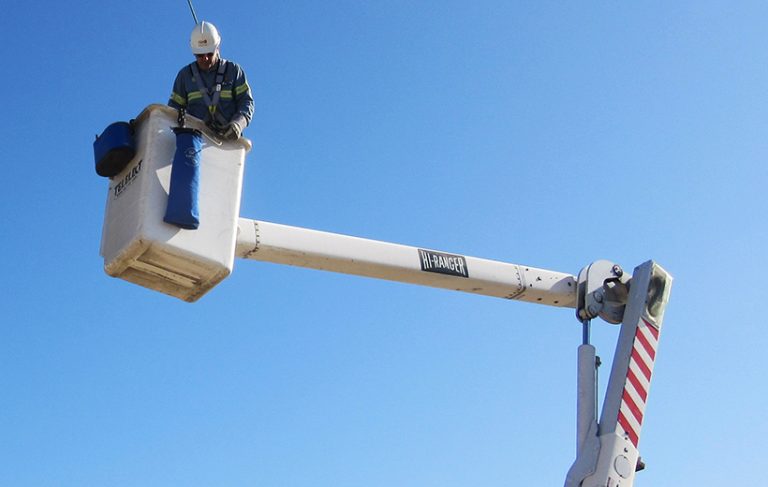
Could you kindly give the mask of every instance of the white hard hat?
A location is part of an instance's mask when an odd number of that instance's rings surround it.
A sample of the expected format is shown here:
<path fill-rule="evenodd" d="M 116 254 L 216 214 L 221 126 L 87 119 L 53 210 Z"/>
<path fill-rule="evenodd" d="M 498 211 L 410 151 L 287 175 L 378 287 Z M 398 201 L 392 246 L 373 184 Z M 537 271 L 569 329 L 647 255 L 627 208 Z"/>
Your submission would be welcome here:
<path fill-rule="evenodd" d="M 204 21 L 197 25 L 196 25 L 191 34 L 190 43 L 191 49 L 193 54 L 204 54 L 214 52 L 220 46 L 221 38 L 215 26 L 209 22 Z"/>

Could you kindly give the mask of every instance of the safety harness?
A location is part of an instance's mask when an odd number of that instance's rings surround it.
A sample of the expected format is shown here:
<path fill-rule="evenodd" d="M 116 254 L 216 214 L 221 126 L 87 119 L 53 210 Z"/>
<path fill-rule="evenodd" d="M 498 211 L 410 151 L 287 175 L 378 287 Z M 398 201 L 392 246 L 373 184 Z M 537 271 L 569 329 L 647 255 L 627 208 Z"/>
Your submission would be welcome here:
<path fill-rule="evenodd" d="M 209 88 L 205 85 L 203 80 L 200 74 L 196 63 L 191 63 L 191 69 L 199 90 L 207 107 L 208 105 L 209 116 L 205 123 L 216 130 L 220 130 L 226 126 L 228 122 L 218 109 L 222 85 L 227 65 L 227 60 L 220 59 L 213 87 Z"/>

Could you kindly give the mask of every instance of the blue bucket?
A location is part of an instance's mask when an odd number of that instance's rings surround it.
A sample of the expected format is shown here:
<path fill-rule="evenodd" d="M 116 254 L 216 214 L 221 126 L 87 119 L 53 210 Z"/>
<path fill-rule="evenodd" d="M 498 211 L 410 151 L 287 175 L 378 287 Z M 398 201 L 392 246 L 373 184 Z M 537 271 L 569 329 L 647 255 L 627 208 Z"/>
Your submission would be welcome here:
<path fill-rule="evenodd" d="M 95 161 L 95 168 L 98 175 L 111 178 L 121 172 L 133 158 L 136 152 L 136 146 L 133 134 L 133 129 L 130 123 L 126 122 L 115 122 L 107 127 L 100 136 L 97 137 L 93 144 Z"/>

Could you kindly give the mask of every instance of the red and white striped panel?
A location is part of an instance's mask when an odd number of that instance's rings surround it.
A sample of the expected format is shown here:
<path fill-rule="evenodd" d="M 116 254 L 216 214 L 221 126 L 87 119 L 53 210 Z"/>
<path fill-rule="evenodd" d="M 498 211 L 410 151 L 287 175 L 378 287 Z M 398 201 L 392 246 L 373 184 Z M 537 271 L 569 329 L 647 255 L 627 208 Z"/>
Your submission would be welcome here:
<path fill-rule="evenodd" d="M 618 423 L 637 449 L 654 364 L 659 337 L 659 329 L 642 317 L 637 326 L 620 408 Z"/>

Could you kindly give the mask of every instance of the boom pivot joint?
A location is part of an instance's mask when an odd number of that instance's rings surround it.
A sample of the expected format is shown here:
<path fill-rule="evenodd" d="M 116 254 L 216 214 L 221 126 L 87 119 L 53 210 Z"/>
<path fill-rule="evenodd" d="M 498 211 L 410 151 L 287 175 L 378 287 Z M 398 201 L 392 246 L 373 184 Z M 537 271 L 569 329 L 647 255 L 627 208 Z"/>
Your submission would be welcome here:
<path fill-rule="evenodd" d="M 609 323 L 618 324 L 622 322 L 629 291 L 630 276 L 617 264 L 606 260 L 598 260 L 581 270 L 578 276 L 577 285 L 577 304 L 576 315 L 578 320 L 583 323 L 598 316 Z"/>

